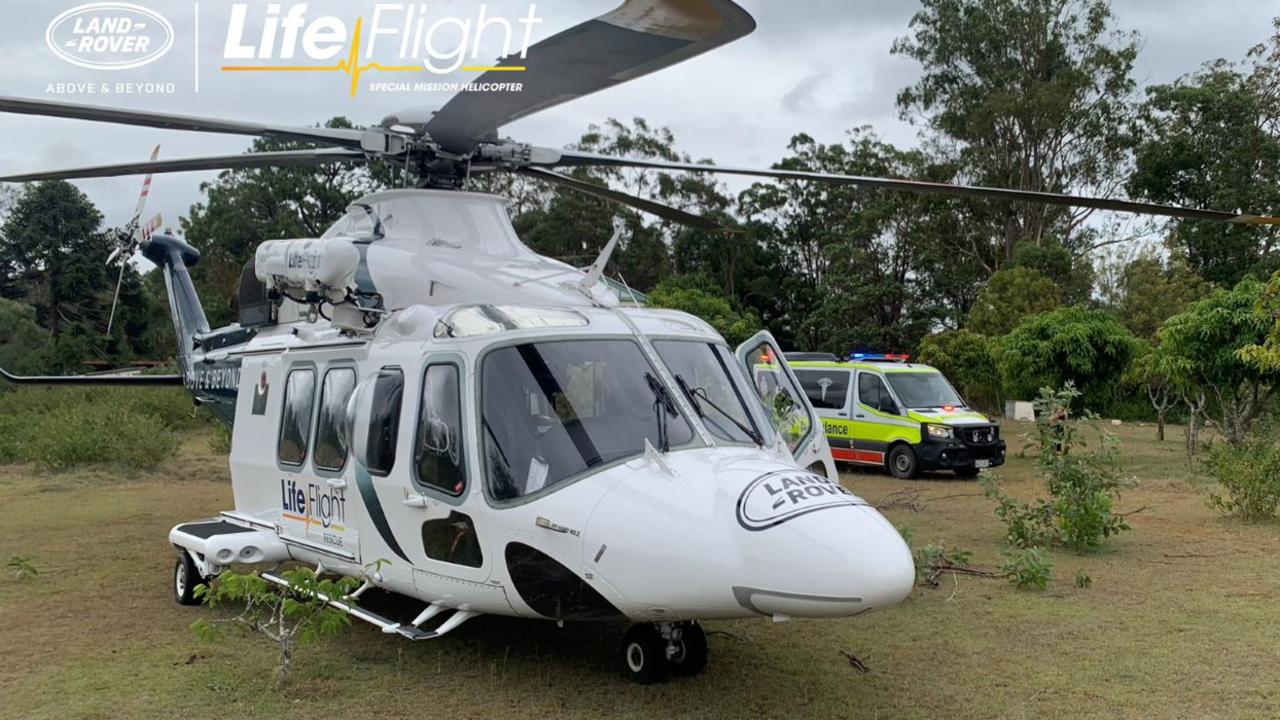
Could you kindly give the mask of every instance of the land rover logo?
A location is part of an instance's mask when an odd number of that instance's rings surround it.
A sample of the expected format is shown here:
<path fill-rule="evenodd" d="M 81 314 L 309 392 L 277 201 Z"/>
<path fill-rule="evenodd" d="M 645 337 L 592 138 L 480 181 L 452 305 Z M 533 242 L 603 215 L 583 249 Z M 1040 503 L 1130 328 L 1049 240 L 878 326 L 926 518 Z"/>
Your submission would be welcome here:
<path fill-rule="evenodd" d="M 751 482 L 744 490 L 737 503 L 737 519 L 746 530 L 759 531 L 776 526 L 800 516 L 821 510 L 866 504 L 845 487 L 824 477 L 800 470 L 782 470 L 763 475 Z"/>
<path fill-rule="evenodd" d="M 53 52 L 67 62 L 90 69 L 117 70 L 136 68 L 150 63 L 165 55 L 174 43 L 174 31 L 172 25 L 159 13 L 135 4 L 120 2 L 95 2 L 74 7 L 60 14 L 51 21 L 46 32 L 46 43 Z"/>

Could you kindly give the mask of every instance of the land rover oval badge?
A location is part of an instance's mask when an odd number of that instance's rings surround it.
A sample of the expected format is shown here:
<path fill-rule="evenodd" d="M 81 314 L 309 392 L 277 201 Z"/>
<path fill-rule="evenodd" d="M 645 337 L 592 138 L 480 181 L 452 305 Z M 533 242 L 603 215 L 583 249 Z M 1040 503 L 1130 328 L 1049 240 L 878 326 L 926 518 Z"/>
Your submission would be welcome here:
<path fill-rule="evenodd" d="M 737 517 L 740 524 L 749 531 L 765 530 L 806 514 L 823 510 L 849 506 L 866 505 L 852 491 L 822 476 L 798 469 L 771 472 L 753 480 L 744 490 L 737 503 Z"/>

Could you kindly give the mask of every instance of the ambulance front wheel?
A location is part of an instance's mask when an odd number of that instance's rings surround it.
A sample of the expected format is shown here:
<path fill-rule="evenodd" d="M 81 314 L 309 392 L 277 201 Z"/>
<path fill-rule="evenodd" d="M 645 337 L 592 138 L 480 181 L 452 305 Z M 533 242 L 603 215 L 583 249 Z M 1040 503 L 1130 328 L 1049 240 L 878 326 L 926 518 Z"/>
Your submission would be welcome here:
<path fill-rule="evenodd" d="M 886 461 L 888 472 L 894 477 L 900 479 L 913 479 L 918 473 L 919 463 L 915 452 L 909 445 L 899 444 L 890 451 Z"/>

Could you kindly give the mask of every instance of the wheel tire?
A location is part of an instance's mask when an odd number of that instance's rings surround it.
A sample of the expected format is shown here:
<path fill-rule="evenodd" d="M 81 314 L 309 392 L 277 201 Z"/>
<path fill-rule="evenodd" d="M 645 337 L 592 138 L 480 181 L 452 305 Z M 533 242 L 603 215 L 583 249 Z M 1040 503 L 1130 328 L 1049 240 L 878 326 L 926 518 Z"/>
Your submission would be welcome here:
<path fill-rule="evenodd" d="M 963 468 L 954 470 L 955 474 L 958 479 L 969 480 L 975 479 L 980 475 L 980 468 L 973 467 L 975 468 Z"/>
<path fill-rule="evenodd" d="M 886 464 L 889 474 L 898 479 L 913 479 L 918 473 L 918 460 L 912 448 L 908 445 L 901 444 L 894 447 L 887 456 Z"/>
<path fill-rule="evenodd" d="M 706 668 L 709 653 L 706 634 L 702 626 L 694 621 L 681 625 L 681 638 L 677 643 L 677 652 L 669 661 L 672 673 L 679 677 L 693 677 L 702 673 Z"/>
<path fill-rule="evenodd" d="M 649 685 L 664 679 L 669 668 L 666 656 L 666 642 L 656 628 L 649 624 L 639 624 L 631 627 L 623 638 L 622 651 L 623 666 L 632 681 L 641 685 Z"/>
<path fill-rule="evenodd" d="M 195 588 L 204 582 L 199 570 L 190 556 L 186 551 L 182 551 L 175 564 L 173 586 L 175 600 L 178 604 L 186 606 L 194 606 L 202 604 L 201 600 L 195 596 Z"/>

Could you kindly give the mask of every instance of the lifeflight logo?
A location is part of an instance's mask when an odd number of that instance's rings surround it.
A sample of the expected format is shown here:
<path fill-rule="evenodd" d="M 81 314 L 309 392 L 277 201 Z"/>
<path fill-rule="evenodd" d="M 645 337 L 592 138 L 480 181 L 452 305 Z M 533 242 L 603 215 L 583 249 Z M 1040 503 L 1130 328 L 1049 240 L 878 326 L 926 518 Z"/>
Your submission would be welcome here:
<path fill-rule="evenodd" d="M 367 29 L 363 17 L 356 17 L 350 26 L 336 15 L 309 17 L 307 3 L 265 5 L 264 13 L 246 3 L 232 4 L 223 53 L 223 72 L 337 72 L 350 74 L 350 96 L 356 96 L 362 73 L 371 72 L 448 74 L 455 72 L 524 72 L 527 68 L 522 64 L 476 65 L 484 42 L 495 36 L 502 40 L 502 58 L 526 60 L 535 28 L 544 21 L 537 15 L 537 4 L 530 4 L 526 15 L 514 20 L 489 14 L 488 4 L 481 4 L 476 15 L 468 17 L 436 15 L 427 3 L 380 3 L 374 6 Z"/>

